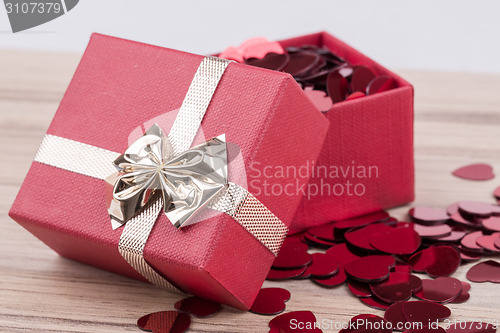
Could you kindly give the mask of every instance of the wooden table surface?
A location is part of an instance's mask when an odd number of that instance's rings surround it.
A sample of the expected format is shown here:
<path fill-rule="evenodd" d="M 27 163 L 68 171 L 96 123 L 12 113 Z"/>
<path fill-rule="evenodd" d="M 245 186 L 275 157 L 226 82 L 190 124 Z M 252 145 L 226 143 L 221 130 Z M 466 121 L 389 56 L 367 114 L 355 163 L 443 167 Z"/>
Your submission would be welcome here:
<path fill-rule="evenodd" d="M 140 316 L 153 312 L 173 309 L 173 304 L 182 297 L 161 291 L 151 286 L 62 258 L 9 218 L 7 214 L 33 158 L 40 142 L 55 112 L 79 60 L 80 55 L 0 51 L 0 332 L 140 332 L 135 323 Z M 490 181 L 476 182 L 458 179 L 450 174 L 455 168 L 473 162 L 486 162 L 492 164 L 500 174 L 500 75 L 401 71 L 401 75 L 414 84 L 416 92 L 415 119 L 416 204 L 442 207 L 459 200 L 479 200 L 492 201 L 492 191 L 500 182 L 500 177 Z M 350 295 L 346 286 L 326 290 L 308 281 L 266 282 L 265 286 L 285 287 L 293 293 L 286 310 L 312 310 L 320 322 L 325 319 L 340 323 L 358 314 L 369 313 L 383 316 L 383 312 L 369 308 Z M 269 318 L 225 307 L 223 311 L 212 317 L 203 319 L 193 318 L 191 332 L 267 332 Z M 472 284 L 471 299 L 464 304 L 448 305 L 452 310 L 452 319 L 500 320 L 500 284 Z M 406 219 L 407 206 L 390 210 L 393 216 L 402 220 Z M 463 280 L 469 264 L 462 267 L 453 276 Z M 324 332 L 337 332 L 334 328 Z"/>

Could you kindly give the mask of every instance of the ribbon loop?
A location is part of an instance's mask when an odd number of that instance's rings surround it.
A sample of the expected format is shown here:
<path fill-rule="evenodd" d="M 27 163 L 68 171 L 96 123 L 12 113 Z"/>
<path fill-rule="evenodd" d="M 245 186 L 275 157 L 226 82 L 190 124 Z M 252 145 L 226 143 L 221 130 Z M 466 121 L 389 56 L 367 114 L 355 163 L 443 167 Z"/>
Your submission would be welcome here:
<path fill-rule="evenodd" d="M 113 185 L 112 196 L 108 202 L 108 209 L 112 222 L 112 227 L 119 227 L 141 212 L 151 199 L 157 194 L 162 195 L 163 209 L 172 224 L 178 228 L 197 222 L 192 218 L 211 201 L 227 184 L 227 150 L 224 135 L 215 138 L 175 156 L 171 148 L 170 142 L 158 125 L 154 124 L 146 133 L 129 147 L 124 154 L 118 157 L 114 163 L 120 170 L 117 174 L 111 176 L 109 180 Z"/>

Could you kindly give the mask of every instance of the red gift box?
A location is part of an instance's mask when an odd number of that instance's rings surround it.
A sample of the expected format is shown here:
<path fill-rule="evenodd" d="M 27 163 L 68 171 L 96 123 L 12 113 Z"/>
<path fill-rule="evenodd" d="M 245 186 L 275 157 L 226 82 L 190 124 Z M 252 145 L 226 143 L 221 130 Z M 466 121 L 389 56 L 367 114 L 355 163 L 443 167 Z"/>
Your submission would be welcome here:
<path fill-rule="evenodd" d="M 310 161 L 314 166 L 311 178 L 290 228 L 290 233 L 298 232 L 312 226 L 360 215 L 405 204 L 414 200 L 413 122 L 413 87 L 406 81 L 348 45 L 325 32 L 279 41 L 283 48 L 292 46 L 313 45 L 326 48 L 346 60 L 352 65 L 362 65 L 368 67 L 378 75 L 385 75 L 394 79 L 397 85 L 395 89 L 356 99 L 337 103 L 324 115 L 330 122 L 328 133 L 317 161 Z"/>
<path fill-rule="evenodd" d="M 179 108 L 203 56 L 192 54 L 101 35 L 94 34 L 47 133 L 53 135 L 109 150 L 122 153 L 128 148 L 129 134 L 145 129 L 147 124 Z M 310 102 L 290 75 L 261 69 L 232 62 L 226 70 L 211 101 L 201 125 L 204 135 L 197 142 L 225 133 L 227 142 L 239 148 L 246 170 L 261 174 L 264 167 L 299 166 L 317 157 L 329 123 Z M 143 251 L 147 262 L 183 291 L 243 309 L 248 309 L 257 295 L 274 259 L 274 255 L 228 215 L 220 214 L 201 222 L 178 230 L 161 213 Z M 74 260 L 139 280 L 146 280 L 119 255 L 118 243 L 122 229 L 112 230 L 105 200 L 104 181 L 37 162 L 33 162 L 10 212 L 11 217 L 61 255 Z M 282 197 L 261 191 L 255 194 L 249 191 L 288 226 L 301 199 L 300 192 Z M 284 188 L 290 184 L 301 186 L 307 184 L 308 178 L 281 177 L 272 184 Z"/>

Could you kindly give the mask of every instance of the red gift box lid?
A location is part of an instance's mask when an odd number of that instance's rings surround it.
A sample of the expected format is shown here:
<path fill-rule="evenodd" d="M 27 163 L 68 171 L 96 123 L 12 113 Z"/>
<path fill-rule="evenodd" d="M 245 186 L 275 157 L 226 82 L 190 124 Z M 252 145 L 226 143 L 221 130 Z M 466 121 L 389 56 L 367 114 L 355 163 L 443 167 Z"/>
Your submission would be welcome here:
<path fill-rule="evenodd" d="M 91 40 L 47 133 L 116 152 L 123 153 L 130 143 L 129 135 L 141 134 L 153 123 L 162 120 L 170 125 L 175 116 L 172 112 L 180 107 L 196 70 L 204 57 L 197 55 L 93 33 Z M 328 121 L 312 104 L 292 77 L 287 74 L 231 62 L 226 70 L 211 101 L 201 125 L 203 135 L 199 133 L 194 143 L 225 133 L 226 140 L 238 148 L 244 162 L 249 191 L 288 226 L 302 197 L 301 191 L 290 191 L 276 196 L 277 189 L 300 187 L 308 182 L 308 177 L 294 178 L 292 173 L 281 178 L 272 177 L 274 192 L 263 189 L 267 168 L 286 167 L 300 167 L 317 158 L 328 128 Z M 275 256 L 225 213 L 177 231 L 163 213 L 157 221 L 146 245 L 144 256 L 149 263 L 181 289 L 196 295 L 245 309 L 250 307 L 262 284 Z M 37 162 L 33 163 L 10 212 L 11 217 L 63 256 L 126 276 L 144 280 L 118 253 L 118 242 L 122 229 L 112 230 L 105 200 L 103 181 Z M 169 128 L 162 128 L 168 134 Z"/>

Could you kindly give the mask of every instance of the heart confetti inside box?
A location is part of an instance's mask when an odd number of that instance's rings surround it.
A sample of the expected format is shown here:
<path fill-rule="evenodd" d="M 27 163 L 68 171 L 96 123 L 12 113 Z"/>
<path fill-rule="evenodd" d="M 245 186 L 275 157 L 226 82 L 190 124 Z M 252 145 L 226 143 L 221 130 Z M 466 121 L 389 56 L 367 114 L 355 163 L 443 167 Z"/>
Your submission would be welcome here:
<path fill-rule="evenodd" d="M 392 84 L 391 89 L 385 90 L 379 84 L 378 91 L 365 91 L 356 86 L 352 76 L 350 91 L 344 90 L 340 100 L 328 89 L 329 96 L 334 103 L 329 110 L 323 110 L 325 118 L 329 120 L 330 126 L 319 157 L 316 161 L 308 161 L 304 169 L 308 169 L 312 164 L 312 172 L 309 184 L 300 189 L 304 195 L 290 228 L 291 234 L 311 227 L 332 221 L 341 220 L 412 202 L 414 197 L 413 126 L 413 87 L 406 81 L 348 45 L 325 32 L 278 41 L 284 50 L 288 50 L 291 58 L 299 48 L 306 51 L 301 55 L 311 56 L 311 51 L 322 53 L 325 48 L 331 52 L 330 56 L 341 62 L 336 71 L 345 76 L 345 70 L 360 69 L 375 74 L 380 84 L 385 79 Z M 294 174 L 298 178 L 302 177 L 299 169 L 288 170 L 268 168 L 269 182 L 274 182 L 284 175 Z M 307 93 L 311 93 L 311 84 L 317 84 L 317 78 L 324 74 L 318 70 L 311 80 L 306 80 L 298 73 L 296 78 L 302 85 Z M 260 65 L 271 67 L 280 61 L 274 53 L 264 63 L 260 60 Z M 297 73 L 297 66 L 280 69 Z M 312 99 L 323 92 L 313 90 Z M 259 63 L 258 59 L 249 59 L 246 63 Z M 310 177 L 305 172 L 304 177 Z"/>
<path fill-rule="evenodd" d="M 120 274 L 244 309 L 251 306 L 269 270 L 302 197 L 299 193 L 279 197 L 262 191 L 253 192 L 246 183 L 249 179 L 265 173 L 264 169 L 282 166 L 301 166 L 317 157 L 328 128 L 328 121 L 313 105 L 290 75 L 257 68 L 212 57 L 206 57 L 106 36 L 94 34 L 69 87 L 51 124 L 10 212 L 11 217 L 64 257 Z M 272 185 L 283 188 L 306 185 L 309 177 L 285 177 L 273 180 Z"/>

